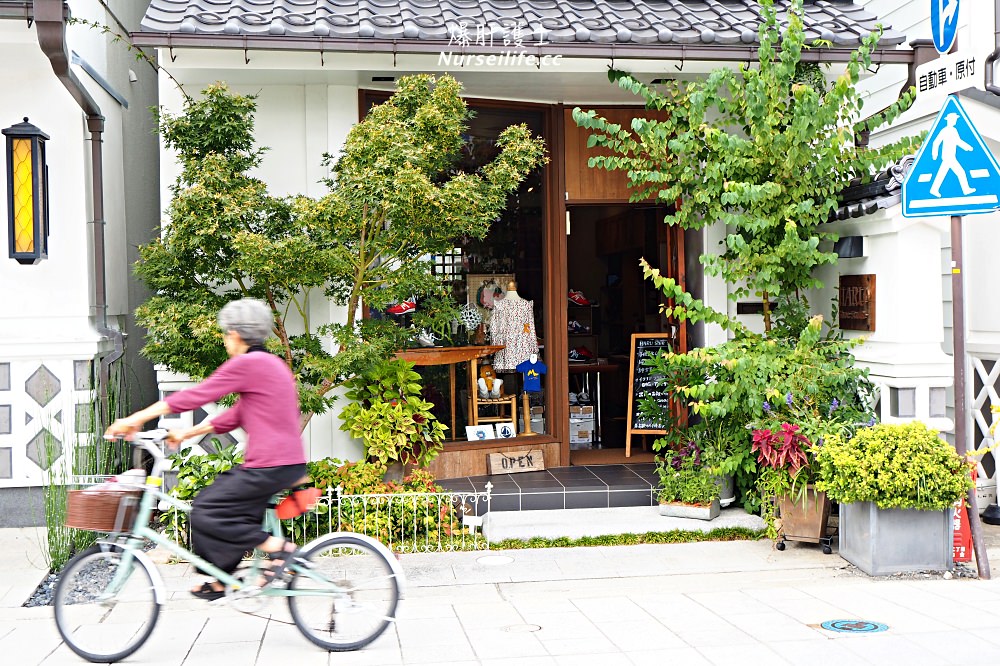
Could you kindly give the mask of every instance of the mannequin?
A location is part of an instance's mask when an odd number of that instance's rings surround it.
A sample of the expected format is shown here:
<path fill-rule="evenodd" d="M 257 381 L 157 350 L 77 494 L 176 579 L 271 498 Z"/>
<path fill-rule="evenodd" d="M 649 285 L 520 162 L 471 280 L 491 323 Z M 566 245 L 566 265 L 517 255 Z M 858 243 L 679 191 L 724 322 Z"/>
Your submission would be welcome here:
<path fill-rule="evenodd" d="M 523 300 L 517 292 L 517 285 L 516 281 L 508 281 L 507 287 L 506 294 L 505 298 L 514 300 L 515 301 Z"/>

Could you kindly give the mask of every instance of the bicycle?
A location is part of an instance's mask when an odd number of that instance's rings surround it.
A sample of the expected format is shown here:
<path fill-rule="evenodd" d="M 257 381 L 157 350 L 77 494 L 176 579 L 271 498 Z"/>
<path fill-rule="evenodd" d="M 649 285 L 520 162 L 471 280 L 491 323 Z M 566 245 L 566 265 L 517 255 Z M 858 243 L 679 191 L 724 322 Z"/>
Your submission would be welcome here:
<path fill-rule="evenodd" d="M 118 502 L 114 529 L 95 545 L 74 557 L 63 570 L 54 592 L 55 623 L 62 638 L 71 650 L 90 662 L 113 662 L 126 658 L 140 648 L 151 635 L 167 594 L 162 578 L 143 548 L 147 542 L 154 542 L 220 580 L 226 587 L 225 601 L 237 607 L 271 597 L 286 597 L 294 624 L 309 641 L 329 651 L 351 651 L 367 646 L 384 632 L 393 618 L 406 580 L 396 558 L 382 543 L 366 535 L 333 531 L 300 547 L 284 566 L 286 585 L 276 582 L 260 588 L 255 584 L 269 561 L 257 551 L 242 576 L 225 572 L 148 526 L 154 507 L 166 504 L 190 513 L 191 506 L 161 491 L 167 459 L 161 448 L 167 433 L 163 430 L 138 433 L 132 443 L 153 455 L 153 467 L 143 484 L 130 486 L 132 496 Z M 264 530 L 279 537 L 283 533 L 274 508 L 281 494 L 274 497 L 263 521 Z"/>

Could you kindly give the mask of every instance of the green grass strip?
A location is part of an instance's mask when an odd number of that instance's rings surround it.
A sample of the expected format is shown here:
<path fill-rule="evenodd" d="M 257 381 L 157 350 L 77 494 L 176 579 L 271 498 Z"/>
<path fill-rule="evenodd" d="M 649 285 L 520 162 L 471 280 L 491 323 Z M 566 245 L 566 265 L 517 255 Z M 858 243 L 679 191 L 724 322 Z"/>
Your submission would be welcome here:
<path fill-rule="evenodd" d="M 615 535 L 587 536 L 574 539 L 567 537 L 552 538 L 534 537 L 526 540 L 518 539 L 508 539 L 488 544 L 490 550 L 512 550 L 567 547 L 614 546 L 650 544 L 665 544 L 719 541 L 736 541 L 757 540 L 766 538 L 765 530 L 756 530 L 743 527 L 715 528 L 709 532 L 686 530 L 674 530 L 666 532 L 627 533 Z M 426 543 L 427 550 L 423 550 L 423 544 L 404 541 L 393 543 L 391 548 L 399 553 L 420 552 L 440 552 L 485 551 L 487 545 L 485 539 L 479 535 L 472 537 L 466 534 L 465 538 L 442 539 L 440 543 L 433 541 Z"/>
<path fill-rule="evenodd" d="M 551 538 L 535 537 L 526 540 L 516 539 L 507 539 L 490 544 L 490 548 L 495 550 L 537 548 L 607 546 L 684 543 L 714 541 L 758 540 L 765 537 L 765 531 L 739 527 L 716 528 L 708 532 L 684 530 L 674 530 L 666 532 L 648 532 L 640 534 L 629 533 L 614 535 L 586 536 L 574 539 L 569 537 Z"/>

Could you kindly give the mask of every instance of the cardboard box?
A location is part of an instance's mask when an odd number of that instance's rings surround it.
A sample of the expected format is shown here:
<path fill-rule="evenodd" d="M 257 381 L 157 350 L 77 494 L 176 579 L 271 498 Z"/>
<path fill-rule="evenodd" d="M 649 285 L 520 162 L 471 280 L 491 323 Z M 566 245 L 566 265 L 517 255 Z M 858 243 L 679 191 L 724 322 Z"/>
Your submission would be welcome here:
<path fill-rule="evenodd" d="M 584 444 L 588 445 L 592 443 L 594 438 L 594 418 L 585 419 L 571 418 L 569 423 L 570 429 L 570 438 L 571 449 L 573 444 Z"/>
<path fill-rule="evenodd" d="M 593 419 L 594 413 L 594 405 L 570 405 L 570 419 Z"/>

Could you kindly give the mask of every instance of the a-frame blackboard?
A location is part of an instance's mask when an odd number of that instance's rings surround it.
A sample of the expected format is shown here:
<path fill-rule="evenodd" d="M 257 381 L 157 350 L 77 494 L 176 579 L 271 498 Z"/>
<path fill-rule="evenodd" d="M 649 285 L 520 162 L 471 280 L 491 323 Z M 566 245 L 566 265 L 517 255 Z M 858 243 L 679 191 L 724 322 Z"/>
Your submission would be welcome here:
<path fill-rule="evenodd" d="M 632 433 L 647 434 L 666 434 L 665 424 L 654 421 L 640 412 L 639 403 L 645 398 L 652 397 L 667 412 L 670 408 L 670 399 L 668 387 L 661 385 L 659 376 L 653 374 L 653 370 L 644 364 L 644 360 L 655 357 L 662 352 L 670 352 L 673 347 L 673 339 L 670 333 L 636 333 L 631 336 L 629 371 L 629 385 L 626 432 L 626 457 L 630 457 Z"/>

